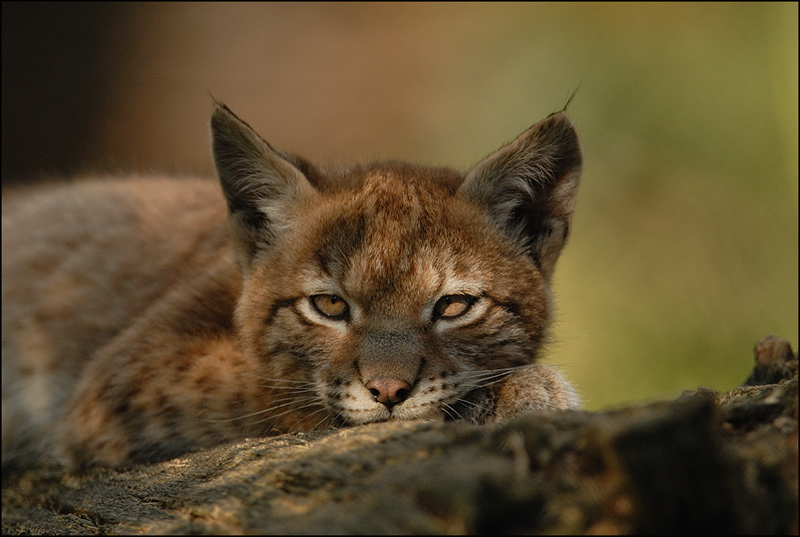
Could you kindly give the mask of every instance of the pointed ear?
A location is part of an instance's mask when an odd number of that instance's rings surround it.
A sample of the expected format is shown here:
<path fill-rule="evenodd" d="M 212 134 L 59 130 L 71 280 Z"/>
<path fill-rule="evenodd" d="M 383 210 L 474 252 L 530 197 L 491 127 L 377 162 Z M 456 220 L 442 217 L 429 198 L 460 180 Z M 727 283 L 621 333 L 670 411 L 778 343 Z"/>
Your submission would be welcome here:
<path fill-rule="evenodd" d="M 513 241 L 525 248 L 546 279 L 550 280 L 558 257 L 568 235 L 578 187 L 582 163 L 582 154 L 576 131 L 564 112 L 557 112 L 531 127 L 511 142 L 486 158 L 470 171 L 459 189 L 459 193 L 486 210 L 491 220 Z"/>
<path fill-rule="evenodd" d="M 273 148 L 266 142 L 248 125 L 237 117 L 224 105 L 215 102 L 211 120 L 212 151 L 223 192 L 229 208 L 229 218 L 241 263 L 247 267 L 258 252 L 268 247 L 288 224 L 292 206 L 307 197 L 315 195 L 315 190 L 297 166 L 300 161 Z"/>

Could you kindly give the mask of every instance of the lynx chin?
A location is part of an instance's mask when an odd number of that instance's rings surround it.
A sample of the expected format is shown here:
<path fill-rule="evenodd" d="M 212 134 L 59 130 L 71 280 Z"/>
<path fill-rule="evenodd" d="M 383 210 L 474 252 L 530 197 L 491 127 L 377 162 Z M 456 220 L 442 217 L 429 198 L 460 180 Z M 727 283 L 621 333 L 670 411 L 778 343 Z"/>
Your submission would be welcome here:
<path fill-rule="evenodd" d="M 569 234 L 583 158 L 575 129 L 563 111 L 551 114 L 466 172 L 387 161 L 330 171 L 273 147 L 222 104 L 213 105 L 211 139 L 218 180 L 150 176 L 98 177 L 4 190 L 2 201 L 2 449 L 4 469 L 40 458 L 60 461 L 74 469 L 164 459 L 237 438 L 396 420 L 464 420 L 478 424 L 502 421 L 528 411 L 576 408 L 580 403 L 574 389 L 554 367 L 534 363 L 546 338 L 552 310 L 549 286 L 557 260 Z"/>

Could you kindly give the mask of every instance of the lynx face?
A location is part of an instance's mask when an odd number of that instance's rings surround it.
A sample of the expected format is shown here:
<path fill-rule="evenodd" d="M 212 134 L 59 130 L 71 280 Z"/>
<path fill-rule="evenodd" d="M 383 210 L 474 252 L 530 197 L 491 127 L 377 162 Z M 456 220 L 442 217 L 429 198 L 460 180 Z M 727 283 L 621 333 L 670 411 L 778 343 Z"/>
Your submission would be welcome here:
<path fill-rule="evenodd" d="M 467 174 L 388 161 L 331 173 L 273 148 L 224 106 L 216 105 L 211 122 L 213 152 L 220 183 L 196 179 L 144 178 L 94 179 L 3 194 L 2 289 L 3 357 L 3 468 L 41 457 L 58 458 L 74 468 L 163 459 L 239 437 L 390 420 L 462 419 L 481 424 L 504 420 L 528 410 L 575 408 L 579 401 L 571 386 L 553 367 L 535 364 L 551 317 L 549 286 L 555 263 L 568 235 L 582 162 L 577 134 L 563 112 L 553 114 L 480 162 Z"/>
<path fill-rule="evenodd" d="M 304 223 L 288 230 L 274 245 L 274 253 L 254 261 L 249 269 L 237 317 L 248 349 L 276 367 L 273 378 L 286 378 L 285 372 L 297 367 L 294 379 L 311 381 L 331 412 L 349 423 L 459 415 L 452 406 L 473 387 L 497 369 L 528 364 L 536 354 L 548 319 L 549 307 L 545 279 L 521 249 L 511 245 L 467 203 L 423 174 L 404 176 L 384 167 L 365 170 L 359 189 L 333 193 L 297 209 L 291 220 Z"/>
<path fill-rule="evenodd" d="M 213 120 L 215 158 L 229 206 L 245 283 L 235 316 L 246 352 L 264 358 L 268 378 L 305 382 L 336 419 L 352 424 L 398 419 L 456 419 L 475 415 L 476 403 L 467 394 L 502 378 L 514 368 L 532 363 L 545 337 L 551 310 L 548 284 L 557 257 L 568 233 L 581 162 L 577 136 L 563 113 L 554 114 L 478 165 L 466 178 L 450 170 L 425 168 L 395 163 L 376 164 L 326 176 L 306 162 L 274 150 L 224 107 L 217 107 Z"/>

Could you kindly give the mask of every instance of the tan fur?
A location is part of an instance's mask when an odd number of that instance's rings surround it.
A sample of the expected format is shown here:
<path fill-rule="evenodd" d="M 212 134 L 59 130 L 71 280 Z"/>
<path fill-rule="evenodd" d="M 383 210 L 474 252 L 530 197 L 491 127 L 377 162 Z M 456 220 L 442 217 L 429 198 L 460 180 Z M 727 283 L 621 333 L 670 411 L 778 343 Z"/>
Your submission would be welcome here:
<path fill-rule="evenodd" d="M 552 367 L 533 364 L 545 339 L 552 309 L 548 288 L 554 265 L 568 234 L 582 162 L 576 133 L 563 112 L 551 115 L 490 156 L 464 176 L 452 170 L 383 162 L 331 173 L 273 148 L 222 105 L 214 106 L 211 137 L 220 180 L 133 177 L 88 179 L 2 194 L 3 463 L 7 467 L 41 457 L 56 458 L 76 468 L 97 464 L 118 466 L 139 460 L 157 460 L 240 437 L 397 419 L 465 419 L 479 424 L 503 420 L 528 410 L 574 408 L 579 402 L 570 384 Z"/>

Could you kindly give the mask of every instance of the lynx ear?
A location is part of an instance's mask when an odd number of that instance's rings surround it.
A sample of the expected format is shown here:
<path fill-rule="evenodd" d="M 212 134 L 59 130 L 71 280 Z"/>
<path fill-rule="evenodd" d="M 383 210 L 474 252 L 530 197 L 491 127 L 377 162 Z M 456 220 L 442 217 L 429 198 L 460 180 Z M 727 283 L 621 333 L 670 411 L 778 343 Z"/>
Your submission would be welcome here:
<path fill-rule="evenodd" d="M 531 127 L 511 142 L 486 158 L 471 170 L 459 189 L 460 193 L 486 210 L 490 218 L 512 240 L 524 247 L 547 280 L 551 278 L 556 261 L 569 233 L 582 164 L 582 154 L 576 131 L 564 112 L 557 112 Z"/>
<path fill-rule="evenodd" d="M 246 267 L 257 253 L 270 245 L 289 221 L 291 207 L 302 199 L 315 194 L 315 190 L 297 166 L 300 161 L 273 148 L 266 142 L 248 125 L 237 117 L 224 105 L 215 103 L 211 121 L 212 151 L 223 192 L 229 208 L 229 218 L 236 242 L 240 259 Z"/>

